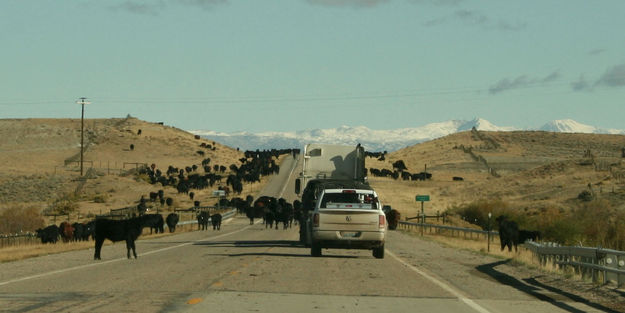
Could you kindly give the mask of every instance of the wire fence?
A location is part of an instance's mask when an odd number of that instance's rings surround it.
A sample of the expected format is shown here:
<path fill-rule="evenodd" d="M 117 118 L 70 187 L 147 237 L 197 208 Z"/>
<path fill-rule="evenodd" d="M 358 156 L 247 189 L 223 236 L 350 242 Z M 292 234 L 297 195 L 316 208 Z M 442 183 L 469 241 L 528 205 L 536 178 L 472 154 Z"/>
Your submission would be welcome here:
<path fill-rule="evenodd" d="M 10 234 L 0 235 L 0 248 L 20 246 L 31 245 L 37 244 L 41 242 L 39 238 L 33 233 L 26 233 L 22 234 Z"/>

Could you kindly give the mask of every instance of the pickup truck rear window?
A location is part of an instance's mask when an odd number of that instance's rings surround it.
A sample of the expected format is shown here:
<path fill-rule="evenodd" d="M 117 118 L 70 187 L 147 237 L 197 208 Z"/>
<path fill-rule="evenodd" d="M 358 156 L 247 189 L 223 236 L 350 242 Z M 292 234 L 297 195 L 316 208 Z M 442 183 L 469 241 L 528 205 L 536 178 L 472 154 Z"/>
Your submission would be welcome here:
<path fill-rule="evenodd" d="M 377 209 L 377 205 L 378 199 L 371 194 L 347 193 L 326 193 L 323 197 L 320 208 L 350 208 L 359 209 L 363 208 L 372 209 Z"/>

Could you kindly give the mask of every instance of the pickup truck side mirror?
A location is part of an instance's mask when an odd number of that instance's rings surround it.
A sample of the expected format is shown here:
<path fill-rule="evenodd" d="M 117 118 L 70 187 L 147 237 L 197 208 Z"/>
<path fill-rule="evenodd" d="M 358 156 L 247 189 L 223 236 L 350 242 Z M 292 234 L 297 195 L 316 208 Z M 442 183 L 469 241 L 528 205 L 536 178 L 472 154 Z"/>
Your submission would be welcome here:
<path fill-rule="evenodd" d="M 299 178 L 295 180 L 295 193 L 298 194 L 300 193 L 301 189 L 301 181 Z"/>

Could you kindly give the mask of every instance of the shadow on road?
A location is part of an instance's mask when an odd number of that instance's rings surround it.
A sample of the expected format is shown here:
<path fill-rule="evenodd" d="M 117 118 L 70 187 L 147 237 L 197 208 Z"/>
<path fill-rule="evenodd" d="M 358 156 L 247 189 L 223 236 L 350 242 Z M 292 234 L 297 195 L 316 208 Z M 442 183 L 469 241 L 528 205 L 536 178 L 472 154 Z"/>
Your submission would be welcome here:
<path fill-rule="evenodd" d="M 305 248 L 299 241 L 279 240 L 259 240 L 257 241 L 213 241 L 199 242 L 192 244 L 197 246 L 216 247 L 247 248 Z M 290 257 L 311 257 L 309 253 L 300 254 L 292 253 L 275 253 L 264 251 L 260 251 L 258 252 L 230 253 L 230 254 L 221 253 L 209 254 L 213 256 L 226 256 L 230 257 L 251 256 L 267 256 Z M 357 258 L 357 256 L 335 255 L 322 255 L 326 258 Z M 309 251 L 309 248 L 304 251 Z"/>
<path fill-rule="evenodd" d="M 279 240 L 260 240 L 258 241 L 203 241 L 194 243 L 193 245 L 201 246 L 222 247 L 250 248 L 267 247 L 277 247 L 288 248 L 303 247 L 299 241 Z"/>
<path fill-rule="evenodd" d="M 282 253 L 260 252 L 256 252 L 252 253 L 247 253 L 225 254 L 210 254 L 208 255 L 215 256 L 240 257 L 241 256 L 267 256 L 290 257 L 297 257 L 314 258 L 309 254 L 296 254 Z M 318 258 L 330 258 L 347 259 L 351 259 L 358 258 L 358 256 L 338 255 L 324 255 Z"/>
<path fill-rule="evenodd" d="M 544 293 L 552 293 L 570 300 L 573 302 L 583 303 L 586 305 L 605 312 L 618 312 L 600 304 L 591 302 L 588 300 L 573 294 L 543 284 L 532 278 L 521 281 L 511 276 L 496 270 L 497 266 L 509 263 L 511 259 L 501 261 L 482 265 L 476 267 L 477 270 L 491 277 L 500 283 L 514 288 L 538 299 L 549 303 L 565 311 L 576 313 L 581 313 L 586 312 L 570 306 L 566 303 L 553 298 Z"/>

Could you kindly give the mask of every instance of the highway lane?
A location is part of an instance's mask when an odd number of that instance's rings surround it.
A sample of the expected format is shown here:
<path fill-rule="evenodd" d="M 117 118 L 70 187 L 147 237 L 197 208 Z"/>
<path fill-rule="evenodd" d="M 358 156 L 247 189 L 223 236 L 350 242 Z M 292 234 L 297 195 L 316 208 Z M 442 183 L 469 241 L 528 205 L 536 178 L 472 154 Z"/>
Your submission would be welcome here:
<path fill-rule="evenodd" d="M 0 312 L 163 312 L 176 311 L 199 312 L 243 312 L 247 311 L 272 312 L 384 312 L 389 311 L 484 312 L 601 312 L 601 307 L 589 306 L 517 281 L 505 275 L 506 261 L 470 252 L 453 249 L 400 232 L 389 232 L 386 258 L 381 260 L 373 258 L 370 251 L 329 249 L 319 258 L 310 257 L 310 251 L 297 243 L 297 228 L 285 230 L 267 229 L 261 224 L 250 225 L 245 217 L 237 217 L 224 223 L 221 231 L 198 231 L 157 238 L 147 238 L 137 241 L 138 260 L 126 260 L 125 243 L 104 246 L 102 253 L 103 261 L 93 261 L 93 249 L 63 253 L 15 262 L 0 264 Z"/>
<path fill-rule="evenodd" d="M 404 234 L 392 232 L 387 245 L 387 256 L 384 260 L 374 259 L 368 251 L 330 249 L 320 258 L 309 257 L 309 250 L 297 244 L 297 230 L 265 229 L 263 224 L 249 225 L 247 219 L 239 217 L 226 224 L 221 231 L 199 231 L 137 242 L 140 257 L 135 261 L 119 257 L 125 255 L 125 244 L 103 247 L 103 261 L 91 261 L 93 250 L 72 252 L 1 265 L 2 277 L 0 284 L 0 311 L 73 312 L 144 312 L 177 311 L 202 312 L 207 311 L 228 312 L 254 310 L 264 311 L 331 312 L 341 311 L 378 312 L 392 308 L 401 311 L 417 308 L 447 312 L 590 312 L 593 308 L 563 299 L 555 303 L 545 302 L 512 286 L 504 285 L 476 269 L 481 263 L 483 256 L 448 248 Z M 502 260 L 492 259 L 492 265 Z"/>

